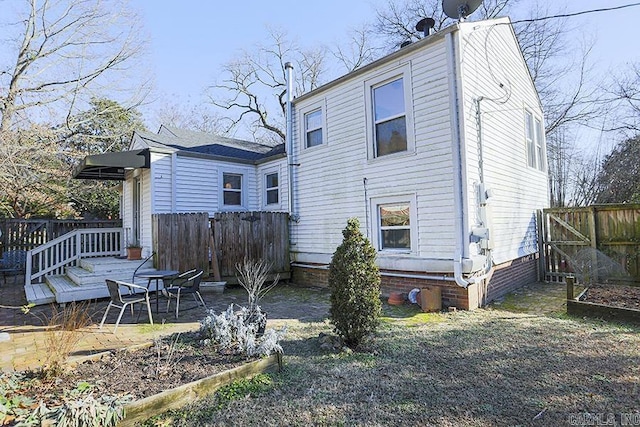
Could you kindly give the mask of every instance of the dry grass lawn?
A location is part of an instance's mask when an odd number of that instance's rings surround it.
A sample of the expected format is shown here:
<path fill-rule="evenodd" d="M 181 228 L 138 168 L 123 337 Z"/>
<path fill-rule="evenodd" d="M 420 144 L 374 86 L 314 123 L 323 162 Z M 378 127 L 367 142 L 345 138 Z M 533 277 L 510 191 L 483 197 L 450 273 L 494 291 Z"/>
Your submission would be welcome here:
<path fill-rule="evenodd" d="M 237 391 L 235 398 L 224 402 L 215 396 L 151 422 L 147 425 L 222 426 L 283 426 L 335 425 L 398 426 L 426 425 L 449 426 L 569 426 L 578 413 L 616 417 L 619 424 L 622 413 L 640 413 L 640 332 L 638 328 L 597 321 L 492 309 L 441 314 L 425 314 L 412 307 L 394 308 L 385 305 L 385 316 L 377 334 L 364 344 L 359 352 L 321 350 L 318 334 L 333 332 L 329 321 L 313 322 L 287 321 L 288 331 L 283 347 L 285 351 L 285 370 L 260 386 Z"/>

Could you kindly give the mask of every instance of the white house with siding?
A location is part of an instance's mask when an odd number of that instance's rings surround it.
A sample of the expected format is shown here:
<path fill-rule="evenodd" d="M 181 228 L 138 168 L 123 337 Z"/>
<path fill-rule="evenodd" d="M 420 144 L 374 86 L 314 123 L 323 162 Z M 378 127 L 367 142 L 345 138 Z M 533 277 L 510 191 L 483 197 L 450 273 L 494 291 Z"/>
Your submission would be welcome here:
<path fill-rule="evenodd" d="M 211 216 L 218 211 L 287 211 L 288 202 L 286 189 L 287 181 L 286 159 L 283 145 L 271 146 L 171 127 L 162 125 L 157 133 L 135 131 L 130 146 L 130 151 L 148 150 L 149 162 L 148 167 L 125 170 L 121 200 L 123 224 L 128 241 L 139 241 L 146 255 L 151 254 L 151 214 L 205 212 Z"/>
<path fill-rule="evenodd" d="M 547 174 L 543 119 L 540 102 L 508 17 L 484 21 L 457 23 L 288 102 L 286 155 L 283 145 L 274 147 L 162 126 L 158 133 L 135 132 L 128 154 L 144 157 L 144 166 L 114 170 L 86 168 L 84 177 L 124 179 L 122 195 L 123 224 L 130 240 L 140 240 L 148 255 L 151 247 L 151 215 L 156 213 L 215 212 L 229 210 L 289 211 L 293 282 L 314 285 L 326 283 L 327 268 L 349 217 L 359 217 L 361 228 L 376 248 L 385 293 L 429 286 L 441 288 L 443 304 L 470 310 L 516 287 L 537 279 L 536 211 L 547 206 Z M 296 71 L 287 66 L 290 89 Z"/>
<path fill-rule="evenodd" d="M 341 231 L 350 217 L 359 217 L 362 230 L 377 248 L 384 289 L 406 291 L 428 285 L 441 286 L 444 303 L 462 308 L 474 308 L 529 280 L 536 281 L 536 210 L 548 206 L 543 117 L 540 102 L 508 17 L 478 22 L 457 23 L 325 85 L 292 101 L 291 137 L 294 189 L 292 197 L 293 221 L 291 229 L 294 281 L 313 284 L 326 278 L 326 267 L 342 238 Z"/>

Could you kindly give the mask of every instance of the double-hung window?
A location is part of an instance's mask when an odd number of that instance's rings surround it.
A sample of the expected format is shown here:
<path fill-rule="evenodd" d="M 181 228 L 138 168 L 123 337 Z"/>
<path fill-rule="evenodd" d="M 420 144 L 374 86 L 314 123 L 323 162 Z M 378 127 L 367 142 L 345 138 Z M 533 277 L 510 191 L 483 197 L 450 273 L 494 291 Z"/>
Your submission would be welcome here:
<path fill-rule="evenodd" d="M 374 129 L 375 149 L 376 157 L 399 152 L 407 151 L 407 130 L 404 93 L 404 82 L 402 77 L 373 88 L 372 89 L 372 94 L 374 122 Z"/>
<path fill-rule="evenodd" d="M 266 204 L 268 205 L 279 204 L 279 187 L 278 172 L 268 173 L 265 176 L 265 196 Z"/>
<path fill-rule="evenodd" d="M 223 206 L 242 206 L 242 180 L 243 176 L 240 174 L 227 173 L 223 173 Z"/>
<path fill-rule="evenodd" d="M 525 133 L 527 157 L 527 163 L 529 167 L 544 171 L 546 167 L 544 145 L 544 139 L 543 128 L 541 120 L 534 116 L 530 111 L 526 110 L 525 113 Z"/>
<path fill-rule="evenodd" d="M 413 134 L 411 87 L 410 88 L 411 78 L 410 66 L 408 64 L 365 81 L 365 97 L 367 112 L 367 135 L 369 142 L 369 159 L 377 158 L 398 153 L 407 153 L 415 150 Z"/>
<path fill-rule="evenodd" d="M 412 252 L 415 248 L 416 231 L 415 216 L 415 212 L 412 212 L 412 202 L 404 198 L 394 198 L 398 200 L 387 200 L 375 204 L 377 212 L 377 248 L 379 251 L 392 252 Z"/>
<path fill-rule="evenodd" d="M 322 145 L 324 140 L 323 129 L 323 112 L 321 108 L 318 108 L 310 112 L 304 113 L 304 133 L 305 147 L 309 148 Z"/>

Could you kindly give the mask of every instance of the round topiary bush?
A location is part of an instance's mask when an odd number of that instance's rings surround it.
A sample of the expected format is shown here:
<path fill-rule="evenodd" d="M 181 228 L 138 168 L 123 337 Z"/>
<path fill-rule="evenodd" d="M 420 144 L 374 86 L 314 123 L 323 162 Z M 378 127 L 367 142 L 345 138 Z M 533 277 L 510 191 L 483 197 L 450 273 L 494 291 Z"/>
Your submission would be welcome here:
<path fill-rule="evenodd" d="M 375 331 L 378 324 L 381 311 L 380 288 L 380 277 L 378 268 L 375 262 L 376 251 L 367 238 L 361 235 L 358 218 L 350 218 L 343 232 L 343 241 L 334 253 L 329 268 L 329 276 L 328 281 L 331 292 L 330 300 L 331 304 L 330 315 L 336 333 L 344 339 L 346 345 L 353 348 L 357 346 L 365 336 Z"/>

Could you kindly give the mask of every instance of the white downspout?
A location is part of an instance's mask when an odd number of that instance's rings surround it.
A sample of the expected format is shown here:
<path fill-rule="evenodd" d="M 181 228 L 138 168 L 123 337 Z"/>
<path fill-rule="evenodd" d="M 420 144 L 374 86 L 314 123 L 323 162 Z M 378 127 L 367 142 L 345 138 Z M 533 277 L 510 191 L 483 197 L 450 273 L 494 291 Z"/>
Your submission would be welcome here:
<path fill-rule="evenodd" d="M 285 62 L 286 90 L 286 133 L 285 137 L 286 141 L 287 166 L 288 174 L 288 187 L 289 191 L 288 198 L 288 209 L 291 220 L 298 223 L 298 215 L 294 212 L 295 208 L 294 192 L 295 188 L 294 182 L 295 176 L 293 168 L 294 168 L 294 161 L 293 154 L 294 150 L 293 125 L 293 65 L 289 62 Z"/>
<path fill-rule="evenodd" d="M 461 125 L 459 116 L 461 99 L 459 92 L 459 73 L 457 69 L 455 42 L 452 31 L 446 34 L 449 55 L 447 56 L 448 67 L 451 73 L 451 78 L 449 84 L 449 90 L 452 96 L 451 103 L 451 109 L 453 113 L 452 140 L 453 162 L 454 211 L 455 213 L 455 229 L 454 274 L 455 283 L 464 288 L 467 288 L 470 282 L 463 277 L 462 268 L 462 259 L 467 256 L 468 247 L 465 243 L 466 232 L 465 203 L 463 188 L 462 153 L 462 146 L 463 142 L 461 132 Z"/>

